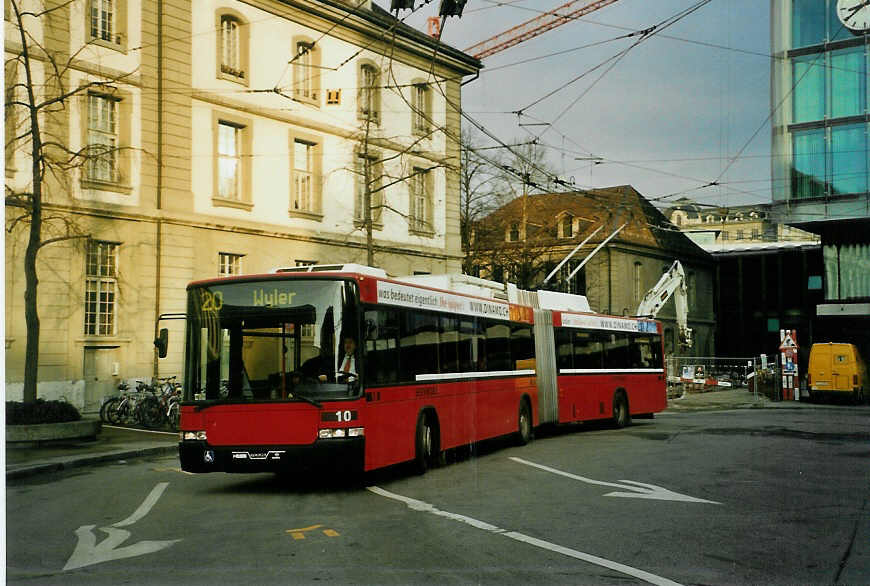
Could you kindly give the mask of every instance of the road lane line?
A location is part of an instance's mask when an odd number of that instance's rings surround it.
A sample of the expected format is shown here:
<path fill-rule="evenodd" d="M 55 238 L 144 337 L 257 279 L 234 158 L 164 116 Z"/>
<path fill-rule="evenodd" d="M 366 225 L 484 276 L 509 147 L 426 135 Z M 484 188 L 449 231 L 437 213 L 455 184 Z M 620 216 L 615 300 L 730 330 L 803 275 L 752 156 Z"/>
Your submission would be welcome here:
<path fill-rule="evenodd" d="M 413 511 L 426 512 L 470 525 L 476 528 L 504 536 L 517 541 L 603 567 L 634 577 L 657 586 L 682 586 L 678 583 L 651 573 L 603 558 L 575 550 L 513 531 L 509 531 L 464 515 L 443 511 L 428 503 L 387 491 L 376 486 L 370 486 L 366 489 L 377 495 L 404 503 Z"/>
<path fill-rule="evenodd" d="M 151 492 L 132 515 L 120 522 L 110 525 L 113 527 L 125 527 L 133 524 L 148 514 L 168 486 L 169 482 L 162 482 L 157 484 Z"/>

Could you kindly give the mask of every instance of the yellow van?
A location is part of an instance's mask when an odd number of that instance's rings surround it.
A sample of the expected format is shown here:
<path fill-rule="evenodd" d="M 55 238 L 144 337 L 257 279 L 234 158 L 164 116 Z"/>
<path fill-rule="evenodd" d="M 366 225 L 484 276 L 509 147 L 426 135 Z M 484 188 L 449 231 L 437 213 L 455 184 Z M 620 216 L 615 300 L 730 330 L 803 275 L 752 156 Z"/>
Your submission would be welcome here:
<path fill-rule="evenodd" d="M 855 345 L 846 343 L 816 343 L 811 347 L 807 377 L 807 386 L 809 390 L 811 400 L 824 396 L 830 396 L 851 397 L 856 404 L 862 402 L 866 399 L 865 390 L 867 386 L 867 369 Z"/>

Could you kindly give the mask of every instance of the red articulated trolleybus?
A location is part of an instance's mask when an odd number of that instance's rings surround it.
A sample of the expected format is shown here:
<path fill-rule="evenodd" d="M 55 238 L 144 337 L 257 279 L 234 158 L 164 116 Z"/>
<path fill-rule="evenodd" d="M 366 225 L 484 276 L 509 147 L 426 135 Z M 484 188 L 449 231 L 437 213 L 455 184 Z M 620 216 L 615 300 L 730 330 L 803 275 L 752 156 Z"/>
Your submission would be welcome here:
<path fill-rule="evenodd" d="M 382 270 L 357 265 L 338 265 L 276 270 L 266 275 L 239 276 L 195 282 L 188 286 L 185 381 L 179 449 L 182 470 L 193 472 L 289 472 L 322 464 L 350 471 L 366 471 L 411 460 L 420 473 L 438 462 L 444 450 L 514 433 L 519 443 L 529 442 L 535 425 L 609 419 L 620 427 L 629 423 L 631 415 L 653 414 L 667 406 L 660 324 L 652 320 L 611 317 L 591 313 L 585 297 L 551 292 L 531 292 L 465 275 L 388 278 Z"/>

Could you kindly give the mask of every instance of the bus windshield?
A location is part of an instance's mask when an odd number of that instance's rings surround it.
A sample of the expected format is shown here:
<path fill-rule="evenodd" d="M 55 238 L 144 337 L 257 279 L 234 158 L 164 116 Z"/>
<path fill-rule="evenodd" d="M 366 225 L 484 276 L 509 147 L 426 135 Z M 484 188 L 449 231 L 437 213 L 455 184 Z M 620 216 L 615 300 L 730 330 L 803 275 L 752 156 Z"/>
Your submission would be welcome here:
<path fill-rule="evenodd" d="M 345 339 L 359 340 L 358 296 L 354 282 L 322 279 L 291 280 L 287 279 L 213 284 L 193 287 L 188 292 L 185 402 L 314 401 L 356 398 L 360 393 L 359 377 L 349 372 L 338 372 L 345 353 Z"/>

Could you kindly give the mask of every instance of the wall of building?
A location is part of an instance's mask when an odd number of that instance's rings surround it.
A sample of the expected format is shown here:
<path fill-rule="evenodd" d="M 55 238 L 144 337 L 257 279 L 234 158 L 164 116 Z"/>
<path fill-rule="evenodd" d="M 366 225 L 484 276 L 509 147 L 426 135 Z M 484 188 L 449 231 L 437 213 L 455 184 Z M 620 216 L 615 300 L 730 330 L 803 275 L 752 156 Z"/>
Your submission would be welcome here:
<path fill-rule="evenodd" d="M 780 342 L 779 329 L 796 330 L 800 348 L 801 372 L 805 372 L 805 363 L 811 343 L 832 340 L 825 338 L 830 332 L 820 332 L 820 321 L 816 315 L 816 305 L 823 301 L 822 278 L 824 267 L 820 245 L 811 245 L 800 249 L 769 251 L 760 254 L 734 253 L 717 255 L 719 276 L 719 318 L 722 325 L 718 330 L 717 345 L 722 356 L 745 357 L 776 353 Z"/>
<path fill-rule="evenodd" d="M 218 276 L 220 252 L 241 255 L 243 271 L 257 273 L 303 261 L 366 263 L 364 231 L 353 220 L 354 178 L 350 172 L 362 138 L 356 112 L 357 59 L 323 77 L 321 88 L 342 88 L 342 102 L 335 107 L 303 103 L 280 95 L 248 91 L 293 83 L 285 76 L 292 39 L 300 35 L 316 38 L 331 66 L 368 47 L 358 58 L 376 61 L 383 70 L 382 84 L 407 84 L 429 75 L 432 53 L 403 38 L 388 61 L 376 54 L 387 52 L 377 26 L 353 16 L 353 27 L 336 27 L 316 11 L 333 9 L 312 1 L 294 9 L 278 2 L 168 0 L 158 3 L 130 0 L 116 4 L 125 11 L 119 45 L 89 44 L 68 77 L 69 84 L 80 85 L 127 72 L 116 84 L 121 105 L 120 133 L 124 140 L 122 176 L 117 184 L 94 184 L 78 168 L 47 183 L 49 224 L 43 238 L 61 235 L 68 225 L 78 237 L 46 246 L 39 254 L 39 313 L 42 321 L 38 394 L 45 399 L 63 397 L 89 412 L 97 408 L 102 397 L 113 392 L 119 381 L 183 374 L 183 321 L 157 321 L 157 315 L 185 311 L 185 287 L 190 281 Z M 401 183 L 389 189 L 387 201 L 400 213 L 384 213 L 383 224 L 375 229 L 375 263 L 390 274 L 455 272 L 460 270 L 458 155 L 459 117 L 445 102 L 460 103 L 459 73 L 474 70 L 468 63 L 453 66 L 445 56 L 434 68 L 435 77 L 454 79 L 432 94 L 433 135 L 422 140 L 410 135 L 411 109 L 400 97 L 384 91 L 382 125 L 367 137 L 381 156 L 397 155 L 385 165 L 392 176 L 407 176 L 411 165 L 432 167 L 433 230 L 425 235 L 409 231 L 403 215 L 408 213 L 408 185 Z M 11 400 L 21 397 L 26 333 L 23 306 L 23 256 L 27 235 L 26 223 L 15 221 L 22 209 L 7 205 L 6 262 L 6 395 Z M 250 209 L 214 205 L 214 119 L 223 115 L 252 121 Z M 118 244 L 114 335 L 84 335 L 86 238 Z M 291 188 L 289 174 L 292 136 L 323 140 L 321 219 L 288 214 Z M 215 12 L 227 7 L 251 22 L 250 68 L 244 85 L 217 77 Z M 75 0 L 58 13 L 46 35 L 61 56 L 80 49 L 86 34 L 86 0 Z M 75 150 L 86 145 L 87 98 L 84 94 L 69 100 L 69 109 L 49 121 L 48 129 Z M 7 155 L 7 188 L 27 192 L 29 165 L 25 153 Z M 157 361 L 152 343 L 159 326 L 170 328 L 169 357 Z M 7 21 L 7 58 L 15 48 Z M 43 80 L 40 63 L 36 65 L 37 82 Z M 402 145 L 417 144 L 412 154 Z"/>

